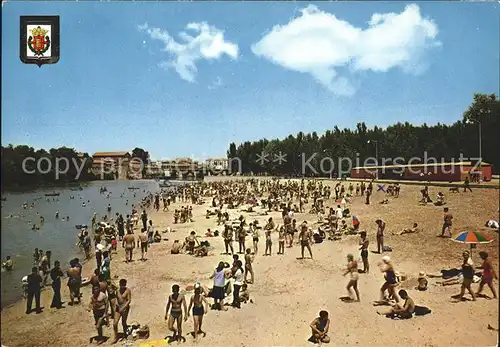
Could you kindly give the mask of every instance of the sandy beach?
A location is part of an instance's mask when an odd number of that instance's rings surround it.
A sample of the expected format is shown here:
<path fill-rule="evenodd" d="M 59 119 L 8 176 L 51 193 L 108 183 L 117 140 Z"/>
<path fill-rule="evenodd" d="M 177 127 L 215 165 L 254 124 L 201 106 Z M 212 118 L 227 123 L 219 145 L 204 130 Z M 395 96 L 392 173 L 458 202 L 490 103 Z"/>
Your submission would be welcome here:
<path fill-rule="evenodd" d="M 423 206 L 418 203 L 421 187 L 402 184 L 400 198 L 389 197 L 389 204 L 378 204 L 386 195 L 375 191 L 371 205 L 364 205 L 364 197 L 354 197 L 348 207 L 360 220 L 362 229 L 367 229 L 371 250 L 375 250 L 375 219 L 382 218 L 387 224 L 385 243 L 394 249 L 390 254 L 397 271 L 408 275 L 408 280 L 401 283 L 418 305 L 430 307 L 432 314 L 405 320 L 392 320 L 377 314 L 373 301 L 378 300 L 383 277 L 376 265 L 381 259 L 381 255 L 370 252 L 371 273 L 360 275 L 359 285 L 361 303 L 345 303 L 338 298 L 346 295 L 347 277 L 342 276 L 346 263 L 346 254 L 351 253 L 360 261 L 358 246 L 359 236 L 343 236 L 341 241 L 327 241 L 313 246 L 314 259 L 296 260 L 300 255 L 300 247 L 286 248 L 284 255 L 277 255 L 277 233 L 273 233 L 273 256 L 262 257 L 265 245 L 262 237 L 254 264 L 255 284 L 248 285 L 253 303 L 243 304 L 241 309 L 230 308 L 226 313 L 212 310 L 205 316 L 203 325 L 207 335 L 196 344 L 204 346 L 311 346 L 309 325 L 321 309 L 330 312 L 330 345 L 389 346 L 403 345 L 416 346 L 493 346 L 497 344 L 498 331 L 488 330 L 488 324 L 498 330 L 498 299 L 478 298 L 477 302 L 467 301 L 460 302 L 450 297 L 460 291 L 460 285 L 442 286 L 436 283 L 440 279 L 430 278 L 428 291 L 420 292 L 414 289 L 419 271 L 438 274 L 440 270 L 460 267 L 462 251 L 469 247 L 437 236 L 441 229 L 443 209 L 430 204 Z M 164 319 L 166 301 L 173 284 L 178 284 L 183 288 L 198 281 L 211 287 L 210 275 L 220 260 L 232 262 L 231 257 L 223 254 L 223 237 L 199 238 L 208 240 L 214 248 L 208 257 L 198 258 L 188 255 L 170 255 L 173 240 L 181 241 L 193 230 L 202 237 L 208 228 L 221 231 L 214 217 L 206 220 L 205 213 L 211 201 L 205 197 L 205 204 L 193 207 L 194 222 L 173 225 L 172 210 L 185 204 L 178 202 L 170 207 L 170 212 L 147 211 L 157 229 L 175 228 L 177 232 L 163 233 L 164 241 L 152 245 L 146 262 L 125 263 L 123 247 L 112 258 L 111 273 L 127 280 L 133 295 L 128 323 L 136 322 L 149 326 L 151 334 L 148 340 L 128 341 L 131 346 L 166 346 L 167 325 Z M 82 287 L 83 305 L 59 309 L 49 309 L 52 292 L 50 288 L 42 292 L 43 313 L 26 315 L 24 300 L 4 309 L 1 313 L 2 327 L 1 338 L 3 346 L 69 346 L 86 346 L 95 332 L 92 314 L 86 311 L 90 296 L 91 287 Z M 496 238 L 493 243 L 478 246 L 472 255 L 476 266 L 480 264 L 479 250 L 487 251 L 498 274 L 498 233 L 483 226 L 488 219 L 498 219 L 499 203 L 497 189 L 473 189 L 473 193 L 450 193 L 447 188 L 430 187 L 430 196 L 434 198 L 438 191 L 445 192 L 447 204 L 454 216 L 454 235 L 465 230 L 481 231 Z M 269 217 L 281 223 L 281 212 L 272 212 L 267 216 L 228 210 L 233 220 L 243 213 L 247 221 L 258 220 L 262 226 Z M 423 230 L 419 234 L 391 235 L 411 226 L 416 221 Z M 185 346 L 194 344 L 189 332 L 193 330 L 192 317 L 184 325 Z M 298 224 L 305 220 L 312 224 L 318 219 L 314 214 L 294 214 Z M 84 264 L 84 276 L 89 276 L 95 267 L 95 260 Z M 64 302 L 70 300 L 67 287 L 63 285 L 62 293 Z M 112 336 L 112 326 L 105 328 L 105 336 Z M 328 199 L 326 206 L 335 207 L 338 203 Z M 140 251 L 135 249 L 134 259 L 140 258 Z M 247 236 L 247 247 L 251 245 L 251 238 Z M 492 295 L 486 286 L 484 294 Z"/>

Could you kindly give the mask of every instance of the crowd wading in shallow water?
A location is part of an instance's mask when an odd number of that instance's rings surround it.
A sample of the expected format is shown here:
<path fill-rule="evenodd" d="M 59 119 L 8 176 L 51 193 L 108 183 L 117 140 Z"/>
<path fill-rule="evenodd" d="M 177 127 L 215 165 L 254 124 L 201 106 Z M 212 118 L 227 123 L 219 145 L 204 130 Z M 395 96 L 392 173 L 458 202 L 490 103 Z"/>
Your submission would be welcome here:
<path fill-rule="evenodd" d="M 66 273 L 70 290 L 69 305 L 77 305 L 88 299 L 88 310 L 93 313 L 97 335 L 91 339 L 100 342 L 106 341 L 103 328 L 112 325 L 114 343 L 130 336 L 148 338 L 150 328 L 127 324 L 134 304 L 132 289 L 128 287 L 127 280 L 112 270 L 112 264 L 118 256 L 117 251 L 120 246 L 125 250 L 124 262 L 134 267 L 134 260 L 147 261 L 151 255 L 148 251 L 164 239 L 161 234 L 168 233 L 175 238 L 175 228 L 199 218 L 213 219 L 214 230 L 209 229 L 202 237 L 193 229 L 184 240 L 172 239 L 171 254 L 188 254 L 198 258 L 214 254 L 214 248 L 208 241 L 212 237 L 222 238 L 224 247 L 220 251 L 233 257 L 233 263 L 219 262 L 210 275 L 183 289 L 177 284 L 172 286 L 165 310 L 166 330 L 172 334 L 165 337 L 170 342 L 185 342 L 183 324 L 192 316 L 194 330 L 190 333 L 195 340 L 206 335 L 202 329 L 204 316 L 211 310 L 228 311 L 228 307 L 238 310 L 244 308 L 246 303 L 254 303 L 251 294 L 251 287 L 259 278 L 252 265 L 257 256 L 295 257 L 302 262 L 314 261 L 315 248 L 326 242 L 335 242 L 344 238 L 354 237 L 359 245 L 359 256 L 347 253 L 344 276 L 348 276 L 344 301 L 362 304 L 359 276 L 370 272 L 369 247 L 373 241 L 372 252 L 382 254 L 382 261 L 378 264 L 381 274 L 380 300 L 372 304 L 393 306 L 386 312 L 377 312 L 392 318 L 405 319 L 429 313 L 429 309 L 416 305 L 407 290 L 397 290 L 402 278 L 388 253 L 393 251 L 386 241 L 391 220 L 376 219 L 375 225 L 364 226 L 362 216 L 355 215 L 350 206 L 353 199 L 363 199 L 365 204 L 371 204 L 370 198 L 373 194 L 373 181 L 359 182 L 335 182 L 332 188 L 320 180 L 241 179 L 232 181 L 189 183 L 171 191 L 150 192 L 138 205 L 132 205 L 129 215 L 113 214 L 110 208 L 101 215 L 94 214 L 89 226 L 81 226 L 78 236 L 78 243 L 84 250 L 87 258 L 95 257 L 95 272 L 90 278 L 82 278 L 82 266 L 79 259 L 73 259 Z M 36 312 L 41 314 L 40 289 L 50 277 L 54 294 L 51 307 L 64 308 L 60 292 L 62 280 L 65 276 L 57 260 L 51 269 L 50 254 L 37 250 L 36 256 L 41 268 L 35 266 L 27 279 L 27 314 L 31 313 L 34 298 Z M 465 253 L 461 273 L 461 291 L 456 298 L 463 299 L 466 289 L 474 300 L 487 285 L 496 297 L 493 281 L 498 278 L 486 252 L 482 252 L 483 273 L 476 273 L 469 253 Z M 315 343 L 328 343 L 330 319 L 327 311 L 323 309 L 310 325 L 311 333 L 309 341 Z M 148 214 L 152 210 L 173 211 L 172 225 L 165 230 L 158 230 Z M 382 189 L 384 205 L 400 196 L 401 188 L 396 184 Z M 451 227 L 453 218 L 449 210 L 444 210 L 443 236 Z M 390 233 L 392 237 L 419 232 L 418 222 L 412 228 Z M 427 290 L 427 276 L 421 272 L 418 279 L 418 290 Z M 193 215 L 193 205 L 207 205 L 205 215 Z M 87 284 L 92 287 L 90 298 L 83 298 L 80 289 Z M 477 294 L 471 288 L 477 276 L 481 277 Z M 312 223 L 300 218 L 306 214 L 315 216 L 316 221 Z M 269 216 L 269 212 L 282 212 L 278 222 Z M 204 280 L 212 280 L 212 287 L 200 284 Z M 262 226 L 256 218 L 268 220 Z M 366 228 L 377 230 L 369 235 Z M 186 299 L 187 293 L 193 291 L 192 295 Z M 277 238 L 277 248 L 272 242 Z M 428 187 L 422 194 L 428 194 Z"/>

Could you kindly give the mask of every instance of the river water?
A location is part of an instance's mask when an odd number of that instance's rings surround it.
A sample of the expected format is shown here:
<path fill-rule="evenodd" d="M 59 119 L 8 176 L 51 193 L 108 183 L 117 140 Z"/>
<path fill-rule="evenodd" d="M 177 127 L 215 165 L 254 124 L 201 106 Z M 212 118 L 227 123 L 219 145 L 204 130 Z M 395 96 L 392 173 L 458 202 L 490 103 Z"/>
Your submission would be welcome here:
<path fill-rule="evenodd" d="M 20 193 L 4 193 L 6 200 L 1 202 L 1 257 L 3 262 L 7 256 L 11 256 L 14 262 L 13 271 L 1 271 L 1 307 L 11 304 L 22 297 L 22 277 L 30 273 L 33 265 L 33 254 L 35 248 L 52 251 L 51 263 L 59 259 L 62 268 L 67 268 L 70 259 L 75 257 L 84 258 L 82 251 L 76 246 L 78 229 L 74 225 L 85 224 L 90 226 L 93 213 L 97 213 L 99 217 L 107 213 L 107 205 L 111 204 L 112 210 L 109 216 L 114 216 L 116 212 L 126 214 L 131 212 L 132 204 L 139 202 L 149 192 L 155 192 L 159 190 L 159 185 L 154 181 L 142 180 L 120 181 L 91 182 L 80 191 L 74 191 L 69 188 L 54 188 L 61 195 L 57 197 L 46 197 L 44 194 L 54 192 L 53 188 Z M 40 215 L 46 219 L 37 231 L 32 230 L 33 223 L 40 225 Z M 109 196 L 100 193 L 101 186 L 106 186 Z M 33 208 L 23 209 L 23 203 L 35 204 Z M 59 211 L 59 219 L 54 218 L 57 211 Z M 140 189 L 130 190 L 132 186 Z"/>

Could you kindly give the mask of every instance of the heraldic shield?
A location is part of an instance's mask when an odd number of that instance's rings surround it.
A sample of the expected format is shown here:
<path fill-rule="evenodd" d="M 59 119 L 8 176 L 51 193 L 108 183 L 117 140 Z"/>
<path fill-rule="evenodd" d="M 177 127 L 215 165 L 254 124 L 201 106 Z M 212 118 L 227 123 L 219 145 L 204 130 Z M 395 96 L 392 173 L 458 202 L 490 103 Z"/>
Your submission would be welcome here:
<path fill-rule="evenodd" d="M 35 64 L 40 67 L 44 64 L 54 64 L 58 62 L 60 58 L 60 25 L 59 16 L 20 16 L 20 60 L 26 64 Z"/>

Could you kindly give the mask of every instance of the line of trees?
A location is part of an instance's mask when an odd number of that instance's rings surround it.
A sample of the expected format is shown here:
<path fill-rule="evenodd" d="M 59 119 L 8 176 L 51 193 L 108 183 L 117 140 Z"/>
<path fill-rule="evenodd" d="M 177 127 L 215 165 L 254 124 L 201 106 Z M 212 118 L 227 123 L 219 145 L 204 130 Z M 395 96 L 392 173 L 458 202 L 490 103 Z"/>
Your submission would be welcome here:
<path fill-rule="evenodd" d="M 231 143 L 227 152 L 232 173 L 240 170 L 244 173 L 284 175 L 298 176 L 302 175 L 303 153 L 306 159 L 317 153 L 311 161 L 312 167 L 317 167 L 322 158 L 333 158 L 336 163 L 338 158 L 349 158 L 354 161 L 358 158 L 362 164 L 366 158 L 375 157 L 377 148 L 379 163 L 384 158 L 423 158 L 425 151 L 429 157 L 446 160 L 458 159 L 462 153 L 464 158 L 479 158 L 479 131 L 482 131 L 482 160 L 492 164 L 496 173 L 500 168 L 499 150 L 500 146 L 500 101 L 495 95 L 475 94 L 472 103 L 463 114 L 463 119 L 449 125 L 439 123 L 433 126 L 425 124 L 418 126 L 406 122 L 393 125 L 384 129 L 376 126 L 370 130 L 364 122 L 358 123 L 355 129 L 341 129 L 336 126 L 332 130 L 328 130 L 321 136 L 315 132 L 306 134 L 302 132 L 282 139 L 262 139 L 252 142 L 247 141 L 238 145 Z M 281 152 L 286 161 L 272 160 Z M 263 153 L 269 155 L 265 161 L 260 160 Z M 306 176 L 312 172 L 305 172 Z"/>
<path fill-rule="evenodd" d="M 75 183 L 81 183 L 101 179 L 101 174 L 96 171 L 96 176 L 92 171 L 93 159 L 88 153 L 78 153 L 73 148 L 61 147 L 48 150 L 42 149 L 37 150 L 32 147 L 25 145 L 14 146 L 10 143 L 7 147 L 1 146 L 1 176 L 2 190 L 19 189 L 27 189 L 42 186 L 48 186 L 61 185 Z M 131 153 L 131 158 L 139 158 L 143 163 L 147 163 L 149 159 L 149 153 L 141 148 L 134 148 Z M 116 174 L 108 173 L 104 173 L 104 179 L 112 180 L 117 178 Z"/>

